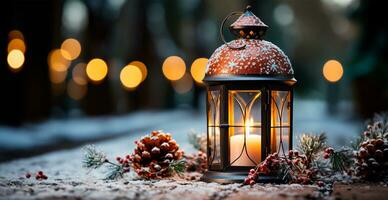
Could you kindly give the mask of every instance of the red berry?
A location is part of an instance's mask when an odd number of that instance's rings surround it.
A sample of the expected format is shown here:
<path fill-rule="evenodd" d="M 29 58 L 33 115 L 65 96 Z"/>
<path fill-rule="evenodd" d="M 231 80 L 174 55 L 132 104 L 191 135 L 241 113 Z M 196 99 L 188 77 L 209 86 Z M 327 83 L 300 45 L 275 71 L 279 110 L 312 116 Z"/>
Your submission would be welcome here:
<path fill-rule="evenodd" d="M 43 171 L 39 171 L 36 173 L 40 176 L 44 175 L 43 174 Z"/>
<path fill-rule="evenodd" d="M 42 179 L 47 180 L 49 178 L 45 175 L 42 175 Z"/>
<path fill-rule="evenodd" d="M 255 183 L 255 181 L 254 180 L 250 180 L 249 183 L 249 185 L 254 185 Z"/>
<path fill-rule="evenodd" d="M 255 172 L 255 170 L 254 169 L 250 169 L 249 173 L 252 174 L 256 173 Z"/>
<path fill-rule="evenodd" d="M 368 131 L 364 131 L 363 135 L 367 137 L 371 136 L 370 135 L 370 132 Z"/>
<path fill-rule="evenodd" d="M 119 163 L 121 161 L 121 157 L 116 157 L 116 159 Z"/>
<path fill-rule="evenodd" d="M 324 186 L 324 182 L 322 181 L 318 181 L 317 184 L 319 187 L 323 187 Z"/>
<path fill-rule="evenodd" d="M 299 152 L 295 150 L 294 152 L 293 152 L 296 157 L 300 156 L 299 155 Z"/>
<path fill-rule="evenodd" d="M 329 158 L 329 154 L 328 153 L 324 153 L 323 157 L 324 159 L 328 159 Z"/>
<path fill-rule="evenodd" d="M 26 173 L 25 176 L 26 178 L 30 178 L 31 176 L 31 174 L 30 173 Z"/>
<path fill-rule="evenodd" d="M 289 150 L 288 155 L 290 157 L 294 156 L 293 155 L 293 150 Z"/>

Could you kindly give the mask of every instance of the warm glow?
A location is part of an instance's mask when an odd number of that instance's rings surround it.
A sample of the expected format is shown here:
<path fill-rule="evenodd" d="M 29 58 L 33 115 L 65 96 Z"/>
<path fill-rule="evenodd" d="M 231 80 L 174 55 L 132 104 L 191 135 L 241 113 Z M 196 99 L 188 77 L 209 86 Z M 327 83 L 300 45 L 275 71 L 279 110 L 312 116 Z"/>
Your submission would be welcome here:
<path fill-rule="evenodd" d="M 138 67 L 140 70 L 142 74 L 142 80 L 140 81 L 144 81 L 146 79 L 148 72 L 146 66 L 143 62 L 139 61 L 132 61 L 132 62 L 128 64 L 133 65 L 134 65 Z"/>
<path fill-rule="evenodd" d="M 67 70 L 63 71 L 57 71 L 50 68 L 49 71 L 49 77 L 51 82 L 57 84 L 64 82 L 66 78 L 67 74 Z"/>
<path fill-rule="evenodd" d="M 9 40 L 18 39 L 24 40 L 24 37 L 21 31 L 17 30 L 14 30 L 10 31 L 8 35 L 9 39 Z"/>
<path fill-rule="evenodd" d="M 74 81 L 75 82 L 80 85 L 86 85 L 87 83 L 86 68 L 86 64 L 82 63 L 79 63 L 73 68 L 72 73 L 72 77 Z"/>
<path fill-rule="evenodd" d="M 94 59 L 93 59 L 87 64 L 86 69 L 86 73 L 90 80 L 97 82 L 98 82 L 104 79 L 106 76 L 108 72 L 108 67 L 105 61 L 101 59 L 97 58 L 96 58 Z"/>
<path fill-rule="evenodd" d="M 78 58 L 79 54 L 80 56 L 81 50 L 81 46 L 79 42 L 75 39 L 73 38 L 69 38 L 64 41 L 61 46 L 61 52 L 63 57 L 69 60 L 73 60 L 77 58 Z"/>
<path fill-rule="evenodd" d="M 142 73 L 140 69 L 137 66 L 133 65 L 127 65 L 121 70 L 120 75 L 120 79 L 122 84 L 127 88 L 131 89 L 136 87 L 141 83 L 142 79 Z"/>
<path fill-rule="evenodd" d="M 250 118 L 245 124 L 245 129 L 246 135 L 250 135 L 251 130 L 251 126 L 252 127 L 254 123 L 253 122 L 253 118 Z"/>
<path fill-rule="evenodd" d="M 70 80 L 67 85 L 67 92 L 70 98 L 74 99 L 75 100 L 79 100 L 83 98 L 86 95 L 87 91 L 87 86 L 85 85 L 79 85 L 75 82 L 72 80 Z"/>
<path fill-rule="evenodd" d="M 7 60 L 8 64 L 11 68 L 12 69 L 17 70 L 21 68 L 25 60 L 25 59 L 24 55 L 22 51 L 15 49 L 17 50 L 13 50 L 8 53 Z"/>
<path fill-rule="evenodd" d="M 192 63 L 191 68 L 191 74 L 194 80 L 198 83 L 202 83 L 203 78 L 204 80 L 206 67 L 208 60 L 207 58 L 198 58 Z"/>
<path fill-rule="evenodd" d="M 163 73 L 167 79 L 174 81 L 181 79 L 185 74 L 186 68 L 185 61 L 184 63 L 183 59 L 177 56 L 169 56 L 164 62 L 162 67 Z"/>
<path fill-rule="evenodd" d="M 177 81 L 173 81 L 172 84 L 172 85 L 174 89 L 177 93 L 182 94 L 189 92 L 193 87 L 193 81 L 191 77 L 188 73 L 185 73 L 183 77 Z"/>
<path fill-rule="evenodd" d="M 9 52 L 16 49 L 22 51 L 24 53 L 25 53 L 26 47 L 24 41 L 18 38 L 14 39 L 12 39 L 8 44 L 8 49 L 7 47 L 8 52 Z"/>
<path fill-rule="evenodd" d="M 328 60 L 324 65 L 323 70 L 323 74 L 326 80 L 327 80 L 330 82 L 336 82 L 340 80 L 342 78 L 343 74 L 343 69 L 342 65 L 339 61 L 335 60 Z"/>
<path fill-rule="evenodd" d="M 70 61 L 64 58 L 61 53 L 60 49 L 55 49 L 49 53 L 48 59 L 48 63 L 51 69 L 57 71 L 66 71 L 68 68 L 70 64 Z"/>

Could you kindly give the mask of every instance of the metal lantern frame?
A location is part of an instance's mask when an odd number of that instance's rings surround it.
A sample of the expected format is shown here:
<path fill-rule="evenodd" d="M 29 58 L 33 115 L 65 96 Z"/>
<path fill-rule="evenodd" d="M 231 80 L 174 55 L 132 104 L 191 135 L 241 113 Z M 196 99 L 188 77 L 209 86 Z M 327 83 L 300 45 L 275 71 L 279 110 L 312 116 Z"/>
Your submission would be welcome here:
<path fill-rule="evenodd" d="M 207 114 L 207 125 L 208 129 L 217 127 L 220 131 L 219 142 L 219 152 L 220 162 L 215 164 L 213 163 L 215 155 L 211 156 L 212 154 L 211 150 L 217 151 L 216 147 L 208 147 L 208 170 L 204 176 L 203 180 L 211 182 L 227 183 L 240 182 L 245 179 L 249 170 L 253 168 L 252 166 L 232 166 L 230 158 L 230 143 L 229 128 L 237 126 L 233 124 L 229 124 L 229 98 L 228 96 L 230 91 L 260 91 L 261 93 L 261 152 L 261 162 L 269 154 L 280 150 L 271 149 L 271 128 L 276 128 L 271 126 L 271 111 L 272 91 L 284 91 L 288 92 L 289 98 L 287 105 L 289 108 L 289 134 L 288 139 L 289 149 L 292 149 L 293 109 L 293 86 L 296 81 L 294 78 L 285 78 L 245 76 L 241 77 L 235 76 L 229 77 L 223 76 L 221 77 L 208 77 L 204 79 L 206 86 L 207 102 L 206 106 Z M 220 96 L 219 119 L 219 125 L 209 125 L 209 111 L 210 107 L 209 100 L 209 91 L 219 91 Z M 260 182 L 281 182 L 277 177 L 267 176 L 260 176 Z M 211 144 L 216 145 L 216 141 L 208 141 L 212 138 L 217 139 L 216 137 L 210 137 L 208 130 L 207 137 L 207 145 Z M 281 138 L 279 146 L 284 152 L 283 141 Z M 246 145 L 246 140 L 243 144 Z"/>
<path fill-rule="evenodd" d="M 208 170 L 202 178 L 203 181 L 225 183 L 241 182 L 248 176 L 248 171 L 264 160 L 269 154 L 277 152 L 281 155 L 286 155 L 286 151 L 292 149 L 293 137 L 293 87 L 296 81 L 293 75 L 293 69 L 286 55 L 276 46 L 271 43 L 262 40 L 268 26 L 264 23 L 251 12 L 251 7 L 247 6 L 244 12 L 233 12 L 224 19 L 220 28 L 220 35 L 225 44 L 217 49 L 209 60 L 204 81 L 206 87 L 207 131 L 207 144 Z M 241 15 L 230 27 L 230 31 L 240 38 L 229 43 L 226 42 L 222 33 L 225 22 L 233 15 Z M 246 50 L 252 51 L 249 55 L 250 62 L 240 62 L 239 69 L 231 68 L 228 63 L 235 62 L 236 57 Z M 282 177 L 260 175 L 258 182 L 282 182 Z M 267 68 L 274 63 L 276 58 L 281 71 L 272 71 Z M 277 100 L 282 92 L 287 92 L 284 99 L 280 98 L 282 102 L 280 110 Z M 289 124 L 283 125 L 283 110 L 285 105 L 288 116 L 285 120 Z M 271 54 L 262 53 L 264 48 L 273 50 Z M 258 117 L 254 123 L 252 116 Z M 287 130 L 287 137 L 282 133 Z M 283 148 L 288 142 L 288 149 Z M 255 132 L 250 135 L 251 128 Z M 248 100 L 244 100 L 243 96 L 248 97 Z M 218 94 L 215 101 L 214 94 Z"/>

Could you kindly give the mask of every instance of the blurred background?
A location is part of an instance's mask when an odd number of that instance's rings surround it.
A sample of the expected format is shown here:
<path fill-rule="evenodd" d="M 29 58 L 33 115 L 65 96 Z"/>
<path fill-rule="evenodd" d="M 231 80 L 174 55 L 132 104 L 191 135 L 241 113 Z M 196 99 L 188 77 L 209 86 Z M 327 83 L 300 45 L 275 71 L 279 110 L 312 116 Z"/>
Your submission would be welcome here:
<path fill-rule="evenodd" d="M 296 79 L 295 132 L 327 132 L 332 142 L 339 145 L 347 142 L 349 137 L 358 135 L 363 127 L 363 121 L 377 112 L 388 110 L 388 21 L 384 19 L 385 8 L 378 1 L 356 0 L 274 0 L 250 1 L 218 0 L 44 0 L 14 0 L 3 2 L 0 11 L 0 161 L 34 155 L 59 149 L 75 147 L 85 143 L 106 140 L 134 132 L 141 133 L 162 127 L 171 127 L 184 135 L 190 128 L 202 132 L 206 131 L 204 87 L 202 81 L 207 60 L 215 49 L 222 44 L 219 34 L 220 23 L 231 11 L 242 11 L 247 4 L 251 5 L 255 14 L 270 27 L 265 38 L 280 47 L 289 57 L 293 65 Z M 225 30 L 226 40 L 233 40 L 232 35 Z"/>

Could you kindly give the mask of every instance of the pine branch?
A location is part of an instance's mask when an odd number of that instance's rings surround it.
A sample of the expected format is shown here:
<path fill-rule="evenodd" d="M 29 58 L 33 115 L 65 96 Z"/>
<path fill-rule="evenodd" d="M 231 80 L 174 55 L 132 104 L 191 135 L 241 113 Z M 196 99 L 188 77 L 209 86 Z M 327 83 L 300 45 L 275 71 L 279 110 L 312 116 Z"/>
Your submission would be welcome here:
<path fill-rule="evenodd" d="M 299 143 L 298 148 L 302 153 L 302 154 L 306 155 L 308 164 L 305 164 L 309 167 L 311 163 L 315 162 L 318 155 L 318 154 L 326 148 L 326 142 L 327 138 L 325 134 L 326 133 L 322 133 L 318 135 L 307 134 L 303 134 L 300 138 L 300 145 Z"/>
<path fill-rule="evenodd" d="M 190 144 L 196 149 L 203 152 L 206 152 L 206 141 L 207 143 L 206 135 L 204 134 L 198 133 L 194 131 L 191 131 L 188 135 L 188 139 Z"/>
<path fill-rule="evenodd" d="M 352 158 L 353 152 L 353 150 L 349 148 L 343 148 L 338 151 L 334 151 L 330 156 L 330 161 L 332 168 L 334 171 L 343 172 L 350 168 L 353 162 Z"/>
<path fill-rule="evenodd" d="M 184 159 L 180 159 L 182 160 L 174 161 L 170 164 L 169 169 L 170 172 L 174 172 L 180 175 L 185 172 L 186 165 L 186 161 Z"/>
<path fill-rule="evenodd" d="M 102 152 L 97 150 L 94 145 L 89 145 L 85 147 L 84 148 L 85 153 L 83 161 L 83 167 L 86 168 L 91 169 L 95 169 L 99 168 L 105 164 L 107 165 L 105 170 L 107 170 L 105 179 L 109 179 L 110 180 L 120 178 L 122 178 L 124 173 L 129 172 L 129 166 L 126 164 L 117 164 L 109 161 L 106 157 L 105 153 Z"/>
<path fill-rule="evenodd" d="M 103 164 L 107 162 L 106 156 L 105 153 L 102 152 L 97 150 L 94 145 L 88 145 L 83 148 L 85 153 L 84 156 L 83 163 L 83 167 L 85 168 L 96 169 L 102 166 Z"/>
<path fill-rule="evenodd" d="M 110 164 L 107 168 L 107 170 L 105 180 L 114 180 L 120 178 L 122 178 L 124 173 L 124 169 L 122 165 L 119 165 L 111 163 Z"/>

